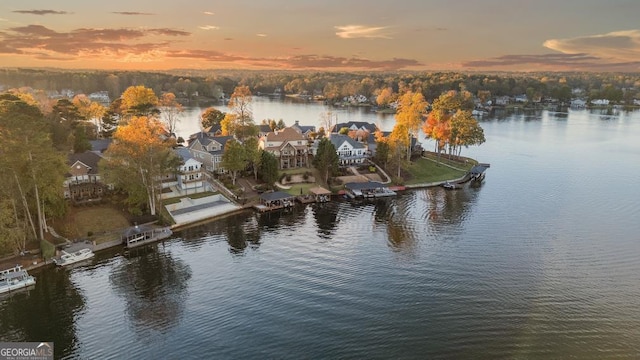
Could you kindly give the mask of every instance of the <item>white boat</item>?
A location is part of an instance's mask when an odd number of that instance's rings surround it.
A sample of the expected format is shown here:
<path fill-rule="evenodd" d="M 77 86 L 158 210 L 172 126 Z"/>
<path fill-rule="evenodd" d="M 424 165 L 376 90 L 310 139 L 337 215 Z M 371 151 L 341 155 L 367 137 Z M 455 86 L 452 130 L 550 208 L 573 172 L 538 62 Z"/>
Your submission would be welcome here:
<path fill-rule="evenodd" d="M 63 250 L 60 259 L 53 259 L 57 266 L 64 266 L 76 263 L 81 261 L 88 260 L 96 255 L 89 249 L 85 248 L 72 253 L 68 253 Z"/>
<path fill-rule="evenodd" d="M 9 292 L 35 285 L 36 281 L 35 277 L 28 274 L 26 270 L 19 265 L 17 265 L 13 268 L 9 269 L 0 271 L 0 294 Z"/>

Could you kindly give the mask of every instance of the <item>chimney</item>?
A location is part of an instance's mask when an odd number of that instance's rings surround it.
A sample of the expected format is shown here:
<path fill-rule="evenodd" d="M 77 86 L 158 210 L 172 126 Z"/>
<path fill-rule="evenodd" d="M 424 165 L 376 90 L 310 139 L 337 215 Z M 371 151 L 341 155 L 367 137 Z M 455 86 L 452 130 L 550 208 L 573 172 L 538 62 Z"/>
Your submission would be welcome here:
<path fill-rule="evenodd" d="M 297 120 L 295 120 L 295 125 L 299 125 L 299 121 Z"/>

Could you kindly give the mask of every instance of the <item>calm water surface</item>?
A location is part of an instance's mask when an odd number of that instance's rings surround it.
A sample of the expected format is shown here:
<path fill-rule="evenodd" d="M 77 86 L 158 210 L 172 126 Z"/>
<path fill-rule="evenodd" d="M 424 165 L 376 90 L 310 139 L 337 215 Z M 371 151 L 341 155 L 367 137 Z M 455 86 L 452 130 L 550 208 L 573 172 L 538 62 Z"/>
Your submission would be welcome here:
<path fill-rule="evenodd" d="M 293 211 L 260 215 L 249 212 L 177 233 L 174 239 L 123 255 L 118 251 L 100 253 L 92 264 L 69 270 L 48 269 L 35 273 L 39 281 L 33 290 L 0 301 L 0 339 L 10 341 L 54 341 L 58 358 L 204 358 L 227 359 L 250 358 L 536 358 L 640 358 L 640 202 L 640 113 L 598 114 L 585 111 L 562 113 L 546 112 L 499 114 L 483 122 L 488 143 L 464 153 L 492 165 L 482 186 L 450 192 L 437 188 L 409 192 L 393 199 L 364 203 L 338 202 L 297 208 Z M 259 105 L 283 115 L 268 116 L 317 126 L 322 106 L 264 102 Z M 356 117 L 393 124 L 393 118 L 358 111 Z"/>

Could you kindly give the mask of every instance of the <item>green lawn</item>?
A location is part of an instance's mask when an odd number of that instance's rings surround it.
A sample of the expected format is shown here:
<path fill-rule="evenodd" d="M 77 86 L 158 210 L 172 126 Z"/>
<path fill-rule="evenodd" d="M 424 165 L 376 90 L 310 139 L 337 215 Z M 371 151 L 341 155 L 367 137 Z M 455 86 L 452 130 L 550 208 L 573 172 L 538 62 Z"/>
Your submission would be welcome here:
<path fill-rule="evenodd" d="M 185 198 L 197 199 L 214 195 L 218 194 L 218 192 L 214 192 L 208 191 L 207 192 L 192 194 L 166 199 L 162 201 L 163 206 L 164 205 L 174 204 L 180 202 L 180 199 Z"/>
<path fill-rule="evenodd" d="M 408 185 L 423 183 L 427 183 L 450 180 L 459 178 L 465 175 L 466 171 L 462 171 L 456 170 L 442 164 L 438 164 L 430 160 L 420 158 L 412 163 L 408 171 L 412 177 L 404 182 Z M 469 170 L 472 165 L 469 166 Z"/>
<path fill-rule="evenodd" d="M 447 164 L 454 167 L 462 169 L 469 170 L 478 163 L 476 160 L 469 158 L 461 157 L 460 161 L 453 160 L 449 160 L 446 155 L 442 154 L 438 160 L 437 154 L 430 152 L 424 152 L 423 156 L 433 160 L 438 161 L 444 164 Z"/>
<path fill-rule="evenodd" d="M 307 194 L 309 193 L 309 189 L 318 186 L 317 184 L 313 183 L 300 183 L 296 184 L 292 184 L 290 189 L 286 190 L 282 190 L 285 192 L 292 195 L 300 195 L 301 193 L 301 188 L 302 190 L 302 194 Z"/>

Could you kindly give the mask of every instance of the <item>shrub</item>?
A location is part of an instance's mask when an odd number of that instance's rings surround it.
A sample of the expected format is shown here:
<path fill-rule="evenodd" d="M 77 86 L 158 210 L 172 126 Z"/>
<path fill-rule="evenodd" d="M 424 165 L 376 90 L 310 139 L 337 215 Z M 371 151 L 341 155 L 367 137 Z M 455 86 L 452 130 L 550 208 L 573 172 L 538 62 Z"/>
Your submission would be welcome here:
<path fill-rule="evenodd" d="M 290 174 L 286 174 L 286 175 L 285 177 L 287 182 L 290 182 L 292 178 Z"/>
<path fill-rule="evenodd" d="M 392 180 L 393 184 L 398 185 L 403 185 L 405 180 L 400 177 L 393 177 Z"/>
<path fill-rule="evenodd" d="M 56 255 L 55 254 L 55 246 L 49 242 L 45 240 L 40 241 L 40 245 L 42 256 L 45 260 L 51 258 Z"/>
<path fill-rule="evenodd" d="M 311 173 L 308 171 L 307 171 L 303 174 L 303 178 L 305 181 L 309 179 Z"/>
<path fill-rule="evenodd" d="M 369 172 L 374 173 L 376 172 L 377 168 L 374 166 L 369 166 Z"/>
<path fill-rule="evenodd" d="M 87 234 L 88 238 L 89 237 L 93 236 L 93 232 L 92 231 L 88 231 Z"/>

